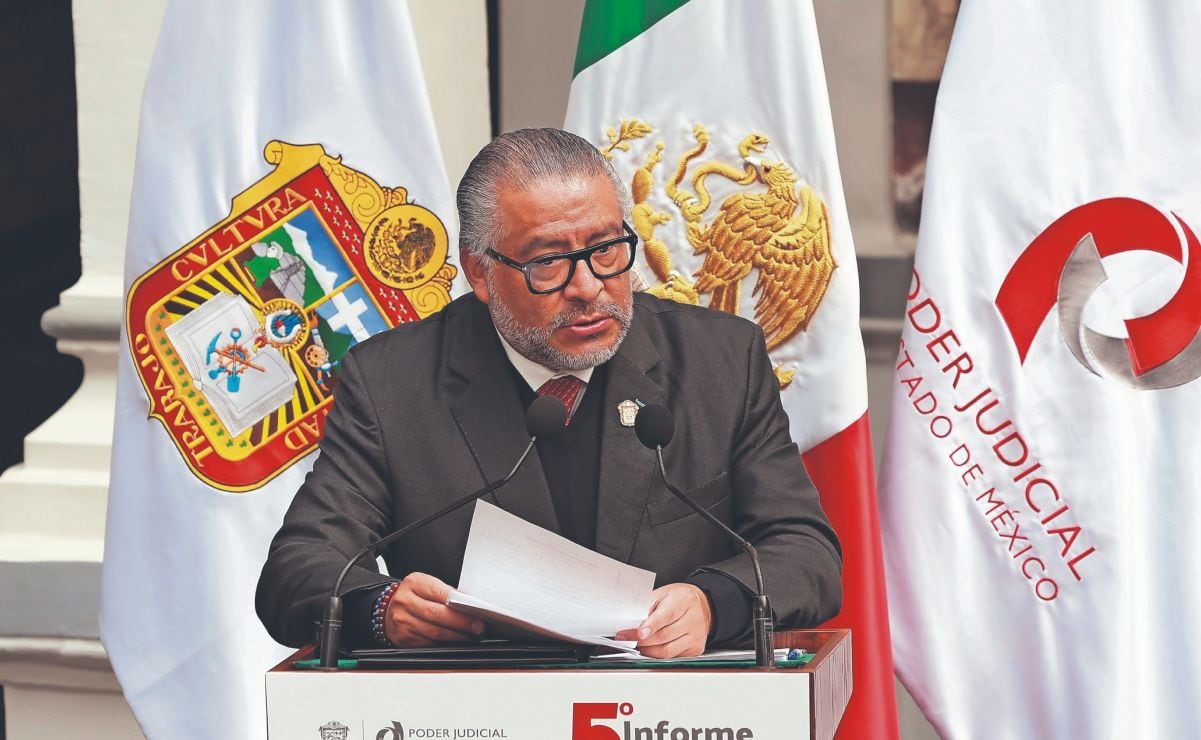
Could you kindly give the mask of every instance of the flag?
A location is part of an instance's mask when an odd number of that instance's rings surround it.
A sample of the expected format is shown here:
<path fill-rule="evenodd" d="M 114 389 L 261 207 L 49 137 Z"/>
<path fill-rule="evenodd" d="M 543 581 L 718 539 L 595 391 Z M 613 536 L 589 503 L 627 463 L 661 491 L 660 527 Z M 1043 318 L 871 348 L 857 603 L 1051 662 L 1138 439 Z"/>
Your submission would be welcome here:
<path fill-rule="evenodd" d="M 1201 559 L 1194 534 L 1201 525 L 1201 458 L 1194 449 L 1201 392 L 1198 330 L 1201 316 L 1201 77 L 1194 72 L 1201 63 L 1201 8 L 1191 2 L 1130 3 L 1070 1 L 963 4 L 936 105 L 920 234 L 895 378 L 892 412 L 881 474 L 881 508 L 897 673 L 943 738 L 1190 737 L 1201 727 L 1201 650 L 1195 635 L 1201 620 Z"/>
<path fill-rule="evenodd" d="M 150 738 L 264 737 L 266 732 L 263 672 L 290 652 L 269 639 L 253 608 L 256 582 L 272 536 L 311 462 L 347 349 L 380 330 L 430 314 L 447 303 L 457 274 L 452 203 L 405 3 L 177 1 L 169 3 L 144 92 L 126 259 L 126 298 L 102 590 L 101 633 L 116 674 L 139 723 Z"/>
<path fill-rule="evenodd" d="M 764 331 L 795 438 L 844 549 L 844 608 L 828 626 L 852 628 L 854 691 L 839 737 L 889 738 L 898 736 L 867 407 L 865 364 L 860 328 L 857 267 L 838 165 L 826 86 L 812 6 L 808 0 L 745 3 L 732 0 L 588 1 L 585 6 L 566 126 L 598 145 L 631 187 L 634 203 L 632 223 L 644 246 L 637 273 L 652 294 L 715 308 L 756 320 Z"/>

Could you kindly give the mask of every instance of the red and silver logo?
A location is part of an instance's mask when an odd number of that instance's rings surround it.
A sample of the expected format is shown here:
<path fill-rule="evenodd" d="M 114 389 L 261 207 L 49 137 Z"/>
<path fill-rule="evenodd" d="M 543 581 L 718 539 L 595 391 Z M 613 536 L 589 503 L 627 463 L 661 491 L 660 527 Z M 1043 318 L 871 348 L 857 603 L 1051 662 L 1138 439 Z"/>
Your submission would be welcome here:
<path fill-rule="evenodd" d="M 1053 308 L 1057 307 L 1060 331 L 1067 346 L 1079 362 L 1095 374 L 1115 378 L 1134 388 L 1148 390 L 1168 388 L 1184 384 L 1201 377 L 1201 245 L 1191 228 L 1175 213 L 1167 214 L 1145 202 L 1131 198 L 1109 198 L 1086 203 L 1064 214 L 1034 239 L 1007 274 L 995 301 L 1024 365 L 1036 334 Z M 1126 337 L 1110 336 L 1085 325 L 1085 309 L 1090 299 L 1109 278 L 1102 260 L 1121 254 L 1141 251 L 1157 253 L 1177 262 L 1184 274 L 1176 293 L 1158 308 L 1140 317 L 1124 319 Z"/>

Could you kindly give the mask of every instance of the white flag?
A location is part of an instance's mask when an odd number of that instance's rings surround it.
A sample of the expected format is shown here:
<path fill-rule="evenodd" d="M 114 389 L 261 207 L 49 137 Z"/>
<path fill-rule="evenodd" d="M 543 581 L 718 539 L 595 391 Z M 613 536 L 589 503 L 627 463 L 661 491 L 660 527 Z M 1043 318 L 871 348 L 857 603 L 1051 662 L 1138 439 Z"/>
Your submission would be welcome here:
<path fill-rule="evenodd" d="M 1181 0 L 1147 3 L 1068 1 L 963 4 L 937 101 L 919 243 L 897 369 L 892 414 L 881 478 L 881 501 L 896 670 L 941 734 L 950 738 L 1170 738 L 1195 736 L 1201 725 L 1201 590 L 1201 555 L 1195 536 L 1201 521 L 1201 460 L 1195 440 L 1201 404 L 1201 249 L 1195 236 L 1201 215 L 1201 6 Z"/>
<path fill-rule="evenodd" d="M 256 583 L 269 543 L 308 467 L 338 380 L 341 357 L 351 346 L 380 330 L 430 314 L 446 303 L 456 276 L 452 205 L 405 3 L 173 1 L 167 11 L 144 94 L 126 261 L 127 307 L 123 331 L 101 612 L 102 641 L 142 729 L 152 738 L 264 737 L 263 672 L 289 653 L 269 639 L 252 606 Z"/>
<path fill-rule="evenodd" d="M 843 192 L 813 8 L 808 0 L 741 2 L 734 0 L 590 0 L 585 6 L 566 126 L 599 146 L 631 188 L 635 203 L 631 224 L 643 241 L 637 270 L 653 295 L 731 312 L 756 321 L 764 331 L 796 442 L 844 548 L 844 606 L 830 626 L 853 629 L 856 689 L 841 730 L 841 737 L 895 738 L 897 729 L 867 406 L 864 352 L 859 327 L 859 288 L 855 253 Z"/>

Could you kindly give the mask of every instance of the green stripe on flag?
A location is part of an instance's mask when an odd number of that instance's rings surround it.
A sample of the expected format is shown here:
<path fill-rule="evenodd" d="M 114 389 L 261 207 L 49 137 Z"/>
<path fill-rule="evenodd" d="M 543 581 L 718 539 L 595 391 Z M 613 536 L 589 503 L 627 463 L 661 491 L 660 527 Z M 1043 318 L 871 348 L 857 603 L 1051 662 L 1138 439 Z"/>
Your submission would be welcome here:
<path fill-rule="evenodd" d="M 573 77 L 642 33 L 666 16 L 688 2 L 688 0 L 587 0 L 583 15 Z"/>

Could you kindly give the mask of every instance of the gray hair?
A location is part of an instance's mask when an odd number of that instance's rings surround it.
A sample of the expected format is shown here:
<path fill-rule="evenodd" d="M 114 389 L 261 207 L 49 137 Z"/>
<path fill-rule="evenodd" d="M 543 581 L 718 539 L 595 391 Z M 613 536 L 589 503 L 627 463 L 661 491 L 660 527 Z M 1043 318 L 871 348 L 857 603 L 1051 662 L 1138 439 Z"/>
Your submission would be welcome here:
<path fill-rule="evenodd" d="M 487 144 L 470 163 L 460 182 L 456 196 L 459 219 L 459 253 L 482 256 L 486 249 L 500 242 L 504 237 L 497 211 L 497 194 L 502 183 L 520 189 L 523 182 L 538 181 L 552 179 L 566 181 L 603 175 L 610 180 L 624 215 L 628 220 L 632 207 L 631 196 L 604 156 L 588 141 L 570 132 L 552 128 L 519 129 L 502 134 Z"/>

